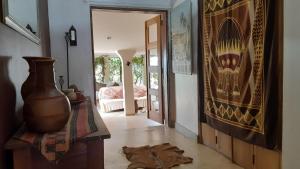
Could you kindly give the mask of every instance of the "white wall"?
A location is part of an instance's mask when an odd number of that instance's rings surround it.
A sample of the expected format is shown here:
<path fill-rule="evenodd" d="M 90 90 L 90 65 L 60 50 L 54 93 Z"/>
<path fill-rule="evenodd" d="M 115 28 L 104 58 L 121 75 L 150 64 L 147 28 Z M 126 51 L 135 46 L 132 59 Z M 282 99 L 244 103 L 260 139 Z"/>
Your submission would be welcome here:
<path fill-rule="evenodd" d="M 10 61 L 8 65 L 8 75 L 10 79 L 14 86 L 14 89 L 10 88 L 7 88 L 7 80 L 3 77 L 7 77 L 6 70 L 4 73 L 1 67 L 0 70 L 0 132 L 0 169 L 9 168 L 4 166 L 9 163 L 9 162 L 3 158 L 7 156 L 7 152 L 4 152 L 4 144 L 9 138 L 13 134 L 15 125 L 20 123 L 22 119 L 22 110 L 23 102 L 20 91 L 21 91 L 21 86 L 26 79 L 28 75 L 28 66 L 25 60 L 22 59 L 22 56 L 42 56 L 42 47 L 32 42 L 20 34 L 6 26 L 0 23 L 0 60 L 7 56 L 11 57 Z"/>
<path fill-rule="evenodd" d="M 0 56 L 9 56 L 13 58 L 10 61 L 9 68 L 9 72 L 10 80 L 13 82 L 16 89 L 16 109 L 17 113 L 21 113 L 22 112 L 23 100 L 20 93 L 21 87 L 23 83 L 26 79 L 29 73 L 28 72 L 28 65 L 24 59 L 21 58 L 24 56 L 41 56 L 42 54 L 41 46 L 38 45 L 34 43 L 15 31 L 6 26 L 1 23 L 0 24 Z"/>
<path fill-rule="evenodd" d="M 283 169 L 296 169 L 300 168 L 299 151 L 300 153 L 300 133 L 299 131 L 300 127 L 299 125 L 300 115 L 299 105 L 300 101 L 300 86 L 299 88 L 300 80 L 299 68 L 300 58 L 300 33 L 299 29 L 300 25 L 300 14 L 299 9 L 300 5 L 300 1 L 295 0 L 293 1 L 284 1 L 284 55 L 283 94 Z"/>
<path fill-rule="evenodd" d="M 98 0 L 48 0 L 49 10 L 50 35 L 51 39 L 51 49 L 52 55 L 57 61 L 55 66 L 56 70 L 56 76 L 63 75 L 66 81 L 67 74 L 66 63 L 66 50 L 64 36 L 64 32 L 68 31 L 71 25 L 74 25 L 77 30 L 78 42 L 78 47 L 70 47 L 70 84 L 74 83 L 78 85 L 79 89 L 84 90 L 86 95 L 93 97 L 93 80 L 92 57 L 91 32 L 90 25 L 90 5 L 120 7 L 154 8 L 159 9 L 163 9 L 170 8 L 171 0 Z"/>
<path fill-rule="evenodd" d="M 76 83 L 82 91 L 83 89 L 86 95 L 93 96 L 93 83 L 92 60 L 91 38 L 90 25 L 89 4 L 96 4 L 100 6 L 107 6 L 130 7 L 166 9 L 170 7 L 171 1 L 151 0 L 122 0 L 124 1 L 116 0 L 94 0 L 93 2 L 80 0 L 49 0 L 49 12 L 51 44 L 51 48 L 52 56 L 58 60 L 56 64 L 56 76 L 64 75 L 66 79 L 66 51 L 64 37 L 64 32 L 67 31 L 72 24 L 77 28 L 78 42 L 78 47 L 71 47 L 70 52 L 70 83 Z M 198 120 L 197 75 L 193 74 L 194 75 L 176 75 L 176 103 L 177 123 L 191 131 L 196 135 L 198 135 Z M 197 54 L 197 23 L 198 19 L 197 14 L 197 0 L 192 0 L 193 4 L 193 48 L 194 62 L 196 62 Z"/>
<path fill-rule="evenodd" d="M 78 85 L 79 89 L 84 91 L 84 94 L 93 97 L 93 78 L 92 55 L 91 34 L 90 21 L 89 4 L 81 0 L 48 0 L 49 10 L 49 23 L 50 27 L 51 49 L 52 56 L 57 60 L 55 65 L 56 73 L 56 77 L 63 74 L 65 81 L 65 88 L 67 83 L 67 74 L 66 51 L 66 45 L 64 35 L 73 24 L 77 31 L 78 46 L 69 48 L 70 80 L 70 84 L 74 84 Z"/>
<path fill-rule="evenodd" d="M 197 74 L 194 73 L 193 75 L 183 75 L 177 74 L 175 75 L 176 97 L 176 123 L 182 126 L 191 131 L 194 135 L 198 135 L 198 93 Z M 192 0 L 192 35 L 193 45 L 192 43 L 193 51 L 193 62 L 197 62 L 197 58 L 198 56 L 197 52 L 198 46 L 197 40 L 198 34 L 198 30 L 197 26 L 198 22 L 198 7 L 197 0 Z M 180 4 L 184 0 L 177 0 L 174 5 L 174 7 Z M 194 67 L 195 71 L 198 68 Z M 192 64 L 195 65 L 197 64 Z"/>
<path fill-rule="evenodd" d="M 124 103 L 123 101 L 124 107 L 124 113 L 127 115 L 134 115 L 135 113 L 134 93 L 133 82 L 132 68 L 132 64 L 128 65 L 127 66 L 127 62 L 133 63 L 132 62 L 132 60 L 136 52 L 136 50 L 130 49 L 123 49 L 117 51 L 118 55 L 122 58 L 122 62 L 123 72 L 122 70 L 123 76 L 122 74 L 123 80 L 122 78 L 123 86 L 123 95 L 125 99 Z"/>

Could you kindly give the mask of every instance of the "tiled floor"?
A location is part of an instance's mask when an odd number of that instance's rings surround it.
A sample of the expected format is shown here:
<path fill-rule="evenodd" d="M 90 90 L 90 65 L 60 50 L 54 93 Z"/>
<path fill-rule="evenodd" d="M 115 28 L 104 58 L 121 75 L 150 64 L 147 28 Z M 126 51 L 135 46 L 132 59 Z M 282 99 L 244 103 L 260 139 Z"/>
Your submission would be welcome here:
<path fill-rule="evenodd" d="M 137 116 L 133 116 L 125 117 L 122 112 L 116 112 L 118 113 L 102 114 L 101 115 L 111 133 L 112 137 L 111 139 L 105 141 L 105 169 L 126 169 L 129 163 L 125 157 L 122 152 L 122 147 L 125 146 L 133 147 L 147 145 L 154 145 L 164 143 L 170 143 L 184 150 L 185 150 L 185 156 L 189 156 L 195 159 L 193 163 L 173 168 L 176 169 L 241 169 L 241 168 L 231 163 L 231 161 L 227 159 L 223 156 L 212 150 L 202 145 L 197 144 L 196 141 L 185 137 L 174 129 L 162 126 L 157 123 L 147 119 L 145 115 L 141 114 Z"/>
<path fill-rule="evenodd" d="M 160 126 L 162 125 L 154 121 L 147 119 L 147 114 L 144 112 L 139 112 L 137 115 L 133 116 L 129 116 L 127 117 L 125 116 L 123 111 L 119 111 L 121 112 L 113 112 L 105 113 L 101 113 L 101 117 L 102 117 L 106 124 L 106 125 L 111 133 L 117 131 L 115 132 L 121 131 L 138 128 L 144 128 L 149 127 Z"/>

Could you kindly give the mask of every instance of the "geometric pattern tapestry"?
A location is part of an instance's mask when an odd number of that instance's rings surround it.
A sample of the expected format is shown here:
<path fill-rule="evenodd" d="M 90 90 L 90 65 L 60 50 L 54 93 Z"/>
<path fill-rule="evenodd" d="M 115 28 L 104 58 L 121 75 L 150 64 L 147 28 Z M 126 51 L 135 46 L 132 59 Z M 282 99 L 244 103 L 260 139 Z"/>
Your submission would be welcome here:
<path fill-rule="evenodd" d="M 204 113 L 208 124 L 215 128 L 233 136 L 254 144 L 260 145 L 272 149 L 278 146 L 276 131 L 278 125 L 280 109 L 268 108 L 270 103 L 276 103 L 278 99 L 274 100 L 270 99 L 271 95 L 277 97 L 280 92 L 275 91 L 271 91 L 270 84 L 278 79 L 271 74 L 270 70 L 275 69 L 277 65 L 270 64 L 270 62 L 277 63 L 277 60 L 272 58 L 277 56 L 272 55 L 274 35 L 269 36 L 267 31 L 275 27 L 270 25 L 272 20 L 267 16 L 274 17 L 274 15 L 268 15 L 272 12 L 270 3 L 265 0 L 204 0 L 203 13 L 203 31 L 204 61 L 204 89 L 205 93 L 204 100 Z"/>

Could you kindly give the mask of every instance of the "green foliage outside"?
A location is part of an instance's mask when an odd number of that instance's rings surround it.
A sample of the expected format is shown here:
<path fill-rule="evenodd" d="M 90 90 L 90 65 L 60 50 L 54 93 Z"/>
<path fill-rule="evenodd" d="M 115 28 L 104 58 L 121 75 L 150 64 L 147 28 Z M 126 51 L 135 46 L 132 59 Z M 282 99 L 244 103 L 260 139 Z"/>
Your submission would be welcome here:
<path fill-rule="evenodd" d="M 101 83 L 105 82 L 104 81 L 104 62 L 105 64 L 104 57 L 106 56 L 102 56 L 100 57 L 96 57 L 94 62 L 95 72 L 96 82 Z"/>
<path fill-rule="evenodd" d="M 110 82 L 115 82 L 119 83 L 122 82 L 122 62 L 120 58 L 118 57 L 109 57 L 108 59 L 108 63 L 105 64 L 105 66 L 108 66 L 110 74 L 109 78 Z"/>
<path fill-rule="evenodd" d="M 122 62 L 120 58 L 106 55 L 101 55 L 103 56 L 96 57 L 95 60 L 95 71 L 96 81 L 99 83 L 109 83 L 105 81 L 105 69 L 107 70 L 108 68 L 109 72 L 109 82 L 116 82 L 118 83 L 122 82 Z M 137 56 L 132 59 L 133 76 L 133 80 L 134 84 L 139 85 L 144 84 L 144 81 L 143 83 L 145 73 L 144 68 L 144 57 L 142 56 Z"/>
<path fill-rule="evenodd" d="M 132 61 L 133 71 L 133 80 L 134 84 L 139 85 L 140 85 L 144 84 L 143 80 L 144 80 L 145 73 L 144 68 L 145 64 L 144 66 L 144 57 L 142 56 L 135 56 Z"/>

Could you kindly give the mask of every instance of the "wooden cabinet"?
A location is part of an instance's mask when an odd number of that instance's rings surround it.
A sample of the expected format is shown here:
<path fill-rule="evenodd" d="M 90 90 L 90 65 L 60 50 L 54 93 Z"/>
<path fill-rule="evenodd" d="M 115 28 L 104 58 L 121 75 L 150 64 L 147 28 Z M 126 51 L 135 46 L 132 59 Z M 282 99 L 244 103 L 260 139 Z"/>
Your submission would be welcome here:
<path fill-rule="evenodd" d="M 216 131 L 217 141 L 217 151 L 221 153 L 225 156 L 230 159 L 232 159 L 233 153 L 232 144 L 233 146 L 233 138 L 231 136 L 227 135 L 222 132 L 218 131 Z"/>
<path fill-rule="evenodd" d="M 234 138 L 233 141 L 233 162 L 234 162 L 239 165 L 245 169 L 253 169 L 254 165 L 253 164 L 253 145 L 249 144 L 245 142 Z"/>
<path fill-rule="evenodd" d="M 232 137 L 225 134 L 221 132 L 214 129 L 208 125 L 204 123 L 202 123 L 202 134 L 203 144 L 208 146 L 223 154 L 225 156 L 230 159 L 232 159 Z"/>
<path fill-rule="evenodd" d="M 95 106 L 91 104 L 85 104 L 81 106 L 88 106 L 83 110 L 92 110 L 93 116 L 97 126 L 96 126 L 98 130 L 86 136 L 82 137 L 78 137 L 70 141 L 74 141 L 69 150 L 63 157 L 59 158 L 59 163 L 57 164 L 53 161 L 48 161 L 41 153 L 38 149 L 34 148 L 32 144 L 22 141 L 13 137 L 6 143 L 5 148 L 13 153 L 13 161 L 14 169 L 70 169 L 68 168 L 77 169 L 104 169 L 104 139 L 110 138 L 110 134 L 106 127 Z M 58 146 L 52 144 L 50 146 L 55 148 Z M 79 121 L 84 123 L 84 119 L 79 119 Z M 58 135 L 61 137 L 68 138 L 64 135 Z M 73 109 L 75 116 L 77 111 Z M 76 127 L 72 126 L 66 126 L 69 128 Z M 42 136 L 43 139 L 47 137 Z M 77 116 L 79 118 L 82 116 Z M 68 131 L 70 136 L 70 131 Z M 41 137 L 39 134 L 38 137 Z M 33 133 L 30 134 L 33 135 Z"/>
<path fill-rule="evenodd" d="M 274 151 L 263 148 L 258 146 L 254 146 L 254 169 L 281 169 L 281 153 L 277 151 Z"/>
<path fill-rule="evenodd" d="M 204 123 L 202 123 L 202 134 L 203 144 L 207 146 L 216 150 L 216 138 L 217 138 L 216 136 L 215 129 L 212 128 L 208 125 Z"/>
<path fill-rule="evenodd" d="M 13 150 L 14 169 L 70 169 L 68 168 L 77 169 L 104 169 L 104 157 L 103 140 L 96 140 L 92 141 L 79 143 L 74 144 L 68 153 L 60 160 L 58 164 L 51 163 L 44 158 L 36 149 L 29 147 L 25 147 L 19 143 L 17 144 L 22 146 L 22 148 L 17 148 Z"/>
<path fill-rule="evenodd" d="M 232 137 L 219 131 L 214 129 L 208 125 L 202 122 L 201 127 L 203 144 L 208 146 L 219 152 L 228 158 L 233 160 L 232 161 L 245 169 L 281 169 L 281 152 L 271 150 L 261 147 L 250 144 L 238 139 Z"/>

